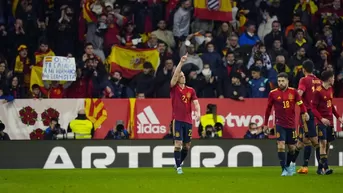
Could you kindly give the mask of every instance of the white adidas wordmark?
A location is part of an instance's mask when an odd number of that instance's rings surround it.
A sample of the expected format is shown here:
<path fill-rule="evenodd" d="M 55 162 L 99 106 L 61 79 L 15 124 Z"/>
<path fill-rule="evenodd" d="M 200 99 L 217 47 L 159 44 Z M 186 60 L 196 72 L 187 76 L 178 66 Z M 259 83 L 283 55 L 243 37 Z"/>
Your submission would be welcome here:
<path fill-rule="evenodd" d="M 145 133 L 149 134 L 154 133 L 166 133 L 166 126 L 160 124 L 160 122 L 156 115 L 152 109 L 151 106 L 149 106 L 145 108 L 144 107 L 143 112 L 142 112 L 137 115 L 137 125 L 138 133 Z"/>

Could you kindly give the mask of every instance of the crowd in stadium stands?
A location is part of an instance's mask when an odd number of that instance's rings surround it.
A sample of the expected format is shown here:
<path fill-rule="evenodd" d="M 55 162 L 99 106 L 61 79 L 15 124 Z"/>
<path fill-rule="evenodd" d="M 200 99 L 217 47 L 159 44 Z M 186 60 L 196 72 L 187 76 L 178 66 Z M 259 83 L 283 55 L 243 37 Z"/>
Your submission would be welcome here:
<path fill-rule="evenodd" d="M 181 56 L 188 52 L 188 60 L 183 69 L 187 77 L 187 84 L 196 90 L 198 97 L 209 98 L 231 98 L 236 100 L 267 97 L 269 91 L 277 86 L 276 77 L 279 72 L 285 72 L 289 74 L 291 86 L 296 87 L 302 75 L 302 62 L 310 58 L 315 64 L 315 73 L 318 77 L 323 70 L 332 70 L 336 73 L 335 97 L 343 97 L 343 53 L 342 45 L 343 23 L 343 9 L 342 0 L 231 0 L 232 20 L 227 22 L 200 19 L 193 16 L 193 2 L 188 0 L 85 0 L 81 1 L 75 0 L 15 0 L 0 2 L 0 77 L 1 81 L 0 98 L 9 101 L 20 98 L 125 98 L 129 97 L 148 98 L 168 98 L 171 75 Z M 120 45 L 127 48 L 140 49 L 156 48 L 160 54 L 160 66 L 155 70 L 150 62 L 145 62 L 141 73 L 131 78 L 123 77 L 121 71 L 111 71 L 106 61 L 113 45 Z M 43 56 L 56 56 L 75 57 L 77 62 L 77 80 L 63 85 L 58 82 L 45 82 L 44 86 L 30 83 L 30 74 L 33 66 L 42 66 Z"/>

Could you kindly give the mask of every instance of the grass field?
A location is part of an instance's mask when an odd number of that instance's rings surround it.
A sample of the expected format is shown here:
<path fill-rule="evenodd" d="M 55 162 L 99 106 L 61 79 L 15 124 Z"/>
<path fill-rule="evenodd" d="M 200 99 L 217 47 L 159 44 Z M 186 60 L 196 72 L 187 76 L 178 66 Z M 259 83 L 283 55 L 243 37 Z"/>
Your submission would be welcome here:
<path fill-rule="evenodd" d="M 265 167 L 263 168 L 206 168 L 196 169 L 184 168 L 184 175 L 177 175 L 173 168 L 153 169 L 101 169 L 79 170 L 0 170 L 0 193 L 115 193 L 113 192 L 128 193 L 134 192 L 141 193 L 236 193 L 302 193 L 306 192 L 311 193 L 338 193 L 343 191 L 343 167 L 332 167 L 336 173 L 330 176 L 319 176 L 315 174 L 315 168 L 311 168 L 309 175 L 298 175 L 290 177 L 280 177 L 281 173 L 279 167 Z"/>

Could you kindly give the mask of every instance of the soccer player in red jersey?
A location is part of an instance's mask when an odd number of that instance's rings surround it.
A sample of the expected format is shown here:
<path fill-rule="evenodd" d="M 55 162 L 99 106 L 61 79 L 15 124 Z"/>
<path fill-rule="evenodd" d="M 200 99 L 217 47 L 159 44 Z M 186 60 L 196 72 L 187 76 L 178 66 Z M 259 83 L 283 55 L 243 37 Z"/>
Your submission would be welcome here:
<path fill-rule="evenodd" d="M 305 77 L 301 78 L 299 83 L 298 90 L 299 95 L 300 95 L 310 117 L 308 121 L 304 120 L 304 116 L 300 116 L 298 141 L 296 146 L 294 158 L 290 166 L 294 173 L 296 168 L 295 163 L 301 149 L 305 146 L 304 151 L 304 161 L 303 166 L 296 173 L 303 174 L 308 174 L 308 165 L 309 159 L 311 155 L 312 150 L 311 145 L 319 152 L 319 146 L 314 116 L 312 112 L 312 107 L 313 93 L 317 87 L 321 85 L 322 81 L 313 74 L 314 68 L 314 63 L 310 60 L 305 60 L 302 65 L 303 69 L 302 70 L 305 76 Z"/>
<path fill-rule="evenodd" d="M 287 157 L 287 163 L 291 163 L 290 162 L 293 158 L 295 149 L 295 145 L 297 140 L 296 136 L 295 123 L 295 108 L 296 104 L 300 106 L 301 112 L 308 121 L 309 117 L 306 108 L 303 103 L 298 93 L 295 88 L 288 87 L 289 83 L 288 76 L 286 73 L 279 73 L 278 76 L 278 88 L 273 90 L 269 93 L 268 100 L 268 105 L 265 114 L 265 119 L 264 124 L 266 129 L 269 119 L 270 114 L 273 106 L 274 106 L 275 114 L 276 133 L 277 141 L 278 155 L 280 162 L 282 172 L 281 176 L 292 176 L 293 174 L 289 167 L 286 163 L 285 145 L 287 144 L 289 153 Z"/>
<path fill-rule="evenodd" d="M 323 81 L 322 86 L 317 87 L 314 93 L 314 98 L 312 104 L 312 111 L 316 118 L 317 126 L 319 133 L 318 133 L 320 145 L 320 158 L 318 167 L 317 174 L 323 174 L 328 175 L 333 173 L 333 170 L 328 168 L 328 161 L 327 161 L 330 144 L 335 138 L 334 132 L 333 121 L 333 115 L 342 123 L 343 123 L 342 119 L 337 112 L 332 102 L 333 98 L 333 91 L 332 87 L 334 83 L 334 73 L 330 71 L 324 71 L 321 75 Z"/>
<path fill-rule="evenodd" d="M 173 131 L 174 141 L 174 155 L 177 172 L 179 174 L 183 173 L 181 166 L 182 163 L 186 157 L 190 148 L 192 136 L 192 103 L 194 104 L 196 112 L 195 113 L 197 120 L 200 116 L 200 106 L 194 89 L 185 85 L 186 80 L 184 74 L 181 70 L 184 63 L 187 59 L 187 54 L 182 57 L 179 63 L 176 68 L 170 83 L 171 88 L 170 93 L 172 104 Z"/>

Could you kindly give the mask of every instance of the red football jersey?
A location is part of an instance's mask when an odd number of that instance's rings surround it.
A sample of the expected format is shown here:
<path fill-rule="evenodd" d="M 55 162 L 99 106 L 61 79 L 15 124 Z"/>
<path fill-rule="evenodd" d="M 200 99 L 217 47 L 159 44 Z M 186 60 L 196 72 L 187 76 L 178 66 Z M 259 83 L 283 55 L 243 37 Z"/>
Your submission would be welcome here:
<path fill-rule="evenodd" d="M 318 86 L 321 86 L 322 82 L 320 79 L 319 79 L 314 75 L 308 75 L 305 77 L 301 78 L 299 83 L 298 90 L 302 90 L 304 92 L 302 96 L 302 100 L 304 104 L 307 109 L 311 109 L 312 107 L 311 103 L 313 99 L 313 93 Z"/>
<path fill-rule="evenodd" d="M 268 98 L 268 106 L 266 110 L 265 117 L 265 121 L 264 125 L 268 125 L 268 122 L 271 111 L 273 106 L 274 106 L 275 114 L 275 124 L 283 127 L 292 129 L 295 128 L 295 105 L 299 105 L 302 113 L 306 112 L 306 108 L 303 103 L 300 96 L 297 91 L 296 89 L 288 87 L 285 91 L 283 91 L 279 89 L 275 89 L 270 92 Z"/>
<path fill-rule="evenodd" d="M 318 86 L 314 93 L 314 98 L 312 104 L 312 109 L 313 113 L 316 117 L 317 123 L 321 123 L 321 119 L 324 118 L 328 119 L 331 123 L 331 126 L 333 126 L 333 116 L 334 114 L 336 118 L 339 118 L 339 115 L 336 110 L 332 102 L 333 98 L 333 91 L 332 87 L 325 89 L 324 87 L 320 86 L 319 88 Z"/>
<path fill-rule="evenodd" d="M 172 102 L 172 119 L 192 124 L 192 106 L 191 102 L 197 99 L 197 97 L 194 89 L 190 87 L 186 86 L 182 89 L 179 85 L 175 85 L 175 86 L 171 88 L 170 94 Z"/>

